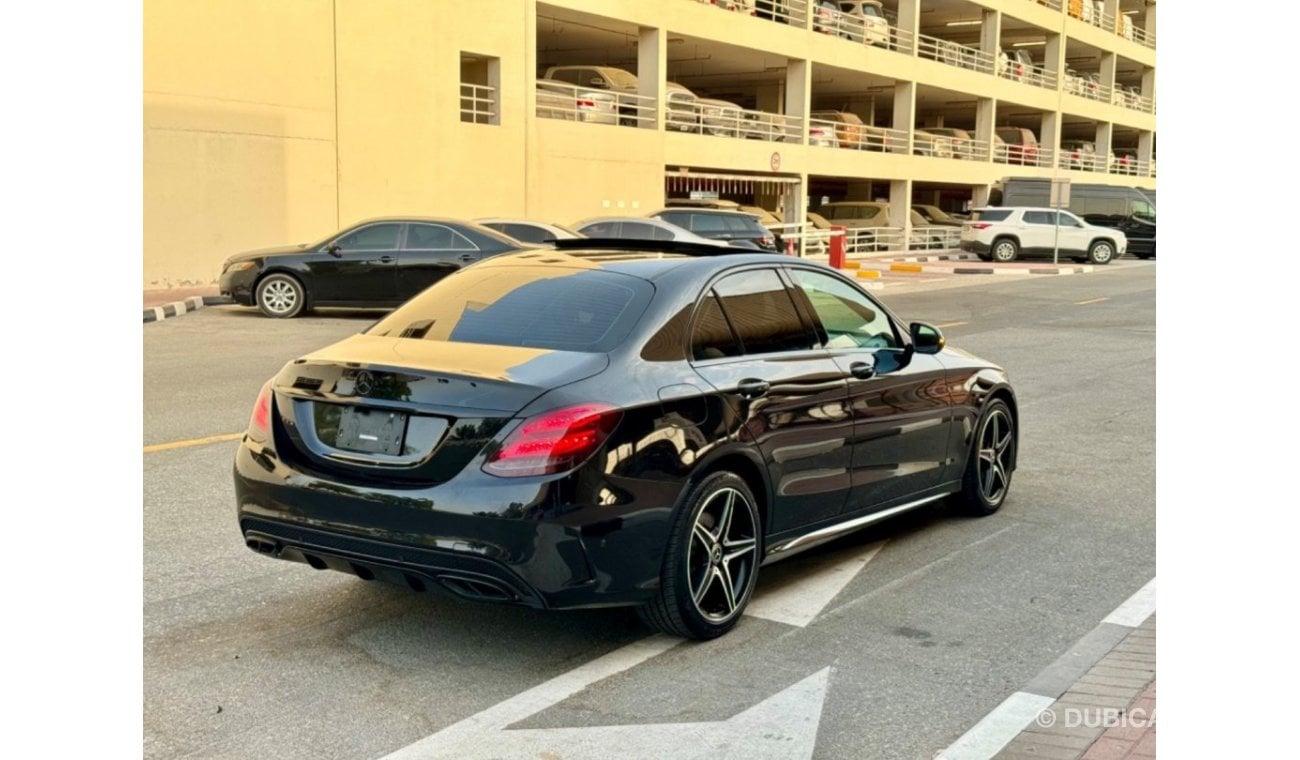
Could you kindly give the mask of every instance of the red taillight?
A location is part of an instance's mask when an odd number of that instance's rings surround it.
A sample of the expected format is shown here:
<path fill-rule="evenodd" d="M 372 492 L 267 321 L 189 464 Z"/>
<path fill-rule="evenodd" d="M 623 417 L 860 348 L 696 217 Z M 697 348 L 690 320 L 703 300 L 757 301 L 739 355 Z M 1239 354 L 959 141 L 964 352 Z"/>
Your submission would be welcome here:
<path fill-rule="evenodd" d="M 268 381 L 262 388 L 257 398 L 251 415 L 247 433 L 248 438 L 258 443 L 265 443 L 270 437 L 270 412 L 272 393 L 272 381 Z"/>
<path fill-rule="evenodd" d="M 986 229 L 992 225 L 989 223 L 975 223 L 971 225 L 974 229 L 981 230 Z"/>
<path fill-rule="evenodd" d="M 519 477 L 549 474 L 566 471 L 583 463 L 603 444 L 619 421 L 621 413 L 613 407 L 603 404 L 585 404 L 556 410 L 530 418 L 509 434 L 497 450 L 490 455 L 483 467 L 486 473 L 503 477 Z"/>
<path fill-rule="evenodd" d="M 577 99 L 576 103 L 576 107 L 582 109 L 580 108 L 595 109 L 595 102 L 592 100 Z"/>

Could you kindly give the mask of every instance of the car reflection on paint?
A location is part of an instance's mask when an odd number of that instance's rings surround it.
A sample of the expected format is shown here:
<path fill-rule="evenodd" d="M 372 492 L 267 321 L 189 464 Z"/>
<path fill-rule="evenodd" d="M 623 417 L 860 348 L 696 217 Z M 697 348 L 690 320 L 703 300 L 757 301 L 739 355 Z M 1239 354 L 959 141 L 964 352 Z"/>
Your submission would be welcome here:
<path fill-rule="evenodd" d="M 762 566 L 880 520 L 946 498 L 967 512 L 987 516 L 1002 507 L 1016 463 L 1018 419 L 1015 397 L 1004 370 L 949 347 L 932 325 L 904 323 L 840 272 L 806 261 L 668 241 L 557 240 L 557 249 L 499 256 L 448 276 L 362 333 L 287 363 L 261 390 L 235 463 L 237 519 L 246 545 L 261 554 L 425 590 L 442 589 L 464 598 L 550 608 L 635 606 L 648 625 L 671 634 L 703 639 L 722 635 L 736 625 L 753 593 Z"/>

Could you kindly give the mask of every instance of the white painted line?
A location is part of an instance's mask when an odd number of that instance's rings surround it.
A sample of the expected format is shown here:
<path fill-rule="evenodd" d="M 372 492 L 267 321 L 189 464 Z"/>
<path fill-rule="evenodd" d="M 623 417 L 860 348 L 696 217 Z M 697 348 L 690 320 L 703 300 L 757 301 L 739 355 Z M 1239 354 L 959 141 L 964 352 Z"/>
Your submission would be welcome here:
<path fill-rule="evenodd" d="M 185 301 L 178 301 L 171 304 L 174 308 L 176 313 L 175 316 L 179 316 L 185 314 L 187 311 L 187 307 Z"/>
<path fill-rule="evenodd" d="M 502 729 L 541 711 L 581 691 L 594 683 L 627 670 L 682 643 L 684 639 L 662 635 L 656 635 L 634 642 L 582 665 L 467 718 L 388 756 L 390 758 L 426 757 L 431 749 L 437 746 L 439 738 L 450 733 L 466 732 L 475 733 Z"/>
<path fill-rule="evenodd" d="M 881 549 L 885 542 L 881 541 L 872 544 L 846 557 L 837 552 L 822 558 L 812 567 L 801 567 L 798 574 L 792 575 L 788 581 L 779 585 L 764 585 L 761 572 L 759 578 L 759 588 L 745 611 L 746 615 L 806 628 Z"/>
<path fill-rule="evenodd" d="M 162 307 L 153 307 L 154 312 L 156 321 L 160 321 L 166 318 L 165 312 Z"/>
<path fill-rule="evenodd" d="M 458 724 L 387 756 L 385 760 L 407 760 L 441 758 L 562 758 L 566 760 L 630 760 L 672 758 L 676 760 L 712 760 L 725 756 L 777 760 L 812 757 L 829 679 L 828 666 L 725 721 L 504 730 L 462 730 Z"/>
<path fill-rule="evenodd" d="M 1156 609 L 1156 577 L 1152 579 L 1109 615 L 1103 622 L 1130 627 L 1139 627 Z"/>
<path fill-rule="evenodd" d="M 1023 692 L 1015 692 L 949 747 L 936 756 L 936 760 L 987 760 L 995 755 L 1013 739 L 1045 709 L 1054 702 L 1054 698 Z"/>

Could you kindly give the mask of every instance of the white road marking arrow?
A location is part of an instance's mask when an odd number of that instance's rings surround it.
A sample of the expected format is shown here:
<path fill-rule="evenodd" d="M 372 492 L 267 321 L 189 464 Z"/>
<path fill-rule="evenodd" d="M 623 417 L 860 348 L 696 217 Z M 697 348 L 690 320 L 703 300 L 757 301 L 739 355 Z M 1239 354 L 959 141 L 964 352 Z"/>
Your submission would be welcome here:
<path fill-rule="evenodd" d="M 387 756 L 385 760 L 431 760 L 437 758 L 507 758 L 559 760 L 628 760 L 672 758 L 676 760 L 714 760 L 721 757 L 743 757 L 749 760 L 787 760 L 812 757 L 829 678 L 828 666 L 727 720 L 716 722 L 630 725 L 509 730 L 500 725 L 490 731 L 473 717 Z"/>
<path fill-rule="evenodd" d="M 880 550 L 886 542 L 880 541 L 846 554 L 842 552 L 828 553 L 813 565 L 800 568 L 800 572 L 788 576 L 775 583 L 765 580 L 760 570 L 759 585 L 744 614 L 805 628 L 835 597 Z"/>

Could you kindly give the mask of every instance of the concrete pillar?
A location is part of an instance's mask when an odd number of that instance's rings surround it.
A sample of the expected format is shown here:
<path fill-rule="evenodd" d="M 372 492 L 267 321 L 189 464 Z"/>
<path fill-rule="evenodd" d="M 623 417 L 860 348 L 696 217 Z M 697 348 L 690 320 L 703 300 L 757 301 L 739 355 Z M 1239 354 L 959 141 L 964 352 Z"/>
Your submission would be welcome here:
<path fill-rule="evenodd" d="M 1044 68 L 1053 71 L 1055 75 L 1056 88 L 1061 87 L 1064 81 L 1064 76 L 1067 65 L 1066 60 L 1066 42 L 1063 35 L 1048 33 L 1046 39 L 1046 45 L 1044 51 Z"/>
<path fill-rule="evenodd" d="M 1110 52 L 1103 52 L 1100 65 L 1100 73 L 1101 83 L 1108 91 L 1113 92 L 1115 84 L 1115 74 L 1117 67 L 1117 54 Z"/>
<path fill-rule="evenodd" d="M 897 27 L 909 41 L 907 46 L 900 48 L 899 52 L 903 52 L 915 56 L 917 48 L 917 36 L 919 32 L 919 26 L 920 4 L 919 0 L 898 0 L 897 15 Z"/>
<path fill-rule="evenodd" d="M 993 142 L 997 105 L 995 100 L 991 98 L 979 98 L 976 103 L 975 138 L 977 142 L 988 147 L 988 154 L 984 160 L 989 162 L 993 157 Z"/>
<path fill-rule="evenodd" d="M 1153 157 L 1155 145 L 1155 132 L 1143 131 L 1138 134 L 1138 146 L 1137 153 L 1138 161 L 1143 163 L 1149 167 Z"/>
<path fill-rule="evenodd" d="M 1150 39 L 1154 39 L 1156 34 L 1156 2 L 1146 2 L 1144 30 Z"/>
<path fill-rule="evenodd" d="M 1103 4 L 1104 10 L 1104 17 L 1109 23 L 1109 28 L 1105 31 L 1117 32 L 1119 26 L 1120 0 L 1104 0 Z"/>
<path fill-rule="evenodd" d="M 972 197 L 971 208 L 980 208 L 988 205 L 990 195 L 993 185 L 976 185 L 972 187 Z"/>
<path fill-rule="evenodd" d="M 808 203 L 808 177 L 807 173 L 800 173 L 797 185 L 788 185 L 782 207 L 782 220 L 787 224 L 804 224 L 803 231 L 808 229 L 807 221 Z M 801 238 L 798 249 L 801 256 L 807 255 L 804 245 L 805 241 Z"/>
<path fill-rule="evenodd" d="M 643 119 L 637 123 L 643 128 L 658 129 L 664 122 L 666 104 L 664 95 L 667 72 L 667 31 L 656 28 L 641 26 L 638 36 L 637 65 L 638 95 L 655 98 L 654 120 Z M 643 117 L 648 113 L 644 111 L 638 111 L 639 115 Z"/>
<path fill-rule="evenodd" d="M 1145 68 L 1142 73 L 1141 88 L 1141 94 L 1145 97 L 1150 98 L 1154 104 L 1155 92 L 1155 84 L 1156 80 L 1154 68 Z"/>
<path fill-rule="evenodd" d="M 912 82 L 897 82 L 894 86 L 893 117 L 892 127 L 897 130 L 905 130 L 907 134 L 907 154 L 911 155 L 913 146 L 913 129 L 915 118 L 916 84 Z"/>
<path fill-rule="evenodd" d="M 807 117 L 810 111 L 812 68 L 811 62 L 804 60 L 788 59 L 784 89 L 784 114 L 799 119 L 802 126 L 796 143 L 803 144 L 807 143 Z"/>
<path fill-rule="evenodd" d="M 1098 122 L 1096 129 L 1095 148 L 1097 157 L 1108 167 L 1111 159 L 1112 147 L 1112 137 L 1113 125 L 1108 122 Z"/>
<path fill-rule="evenodd" d="M 992 56 L 993 60 L 992 68 L 985 73 L 1001 74 L 997 69 L 1001 44 L 1000 34 L 1001 30 L 1001 15 L 999 11 L 986 9 L 983 13 L 979 49 Z"/>
<path fill-rule="evenodd" d="M 1052 152 L 1054 164 L 1060 149 L 1061 135 L 1061 118 L 1059 112 L 1051 111 L 1042 113 L 1039 135 L 1040 150 L 1048 149 Z"/>
<path fill-rule="evenodd" d="M 889 184 L 889 226 L 899 228 L 903 230 L 902 244 L 904 250 L 910 248 L 912 229 L 910 218 L 912 187 L 912 180 L 908 179 L 891 180 Z"/>

